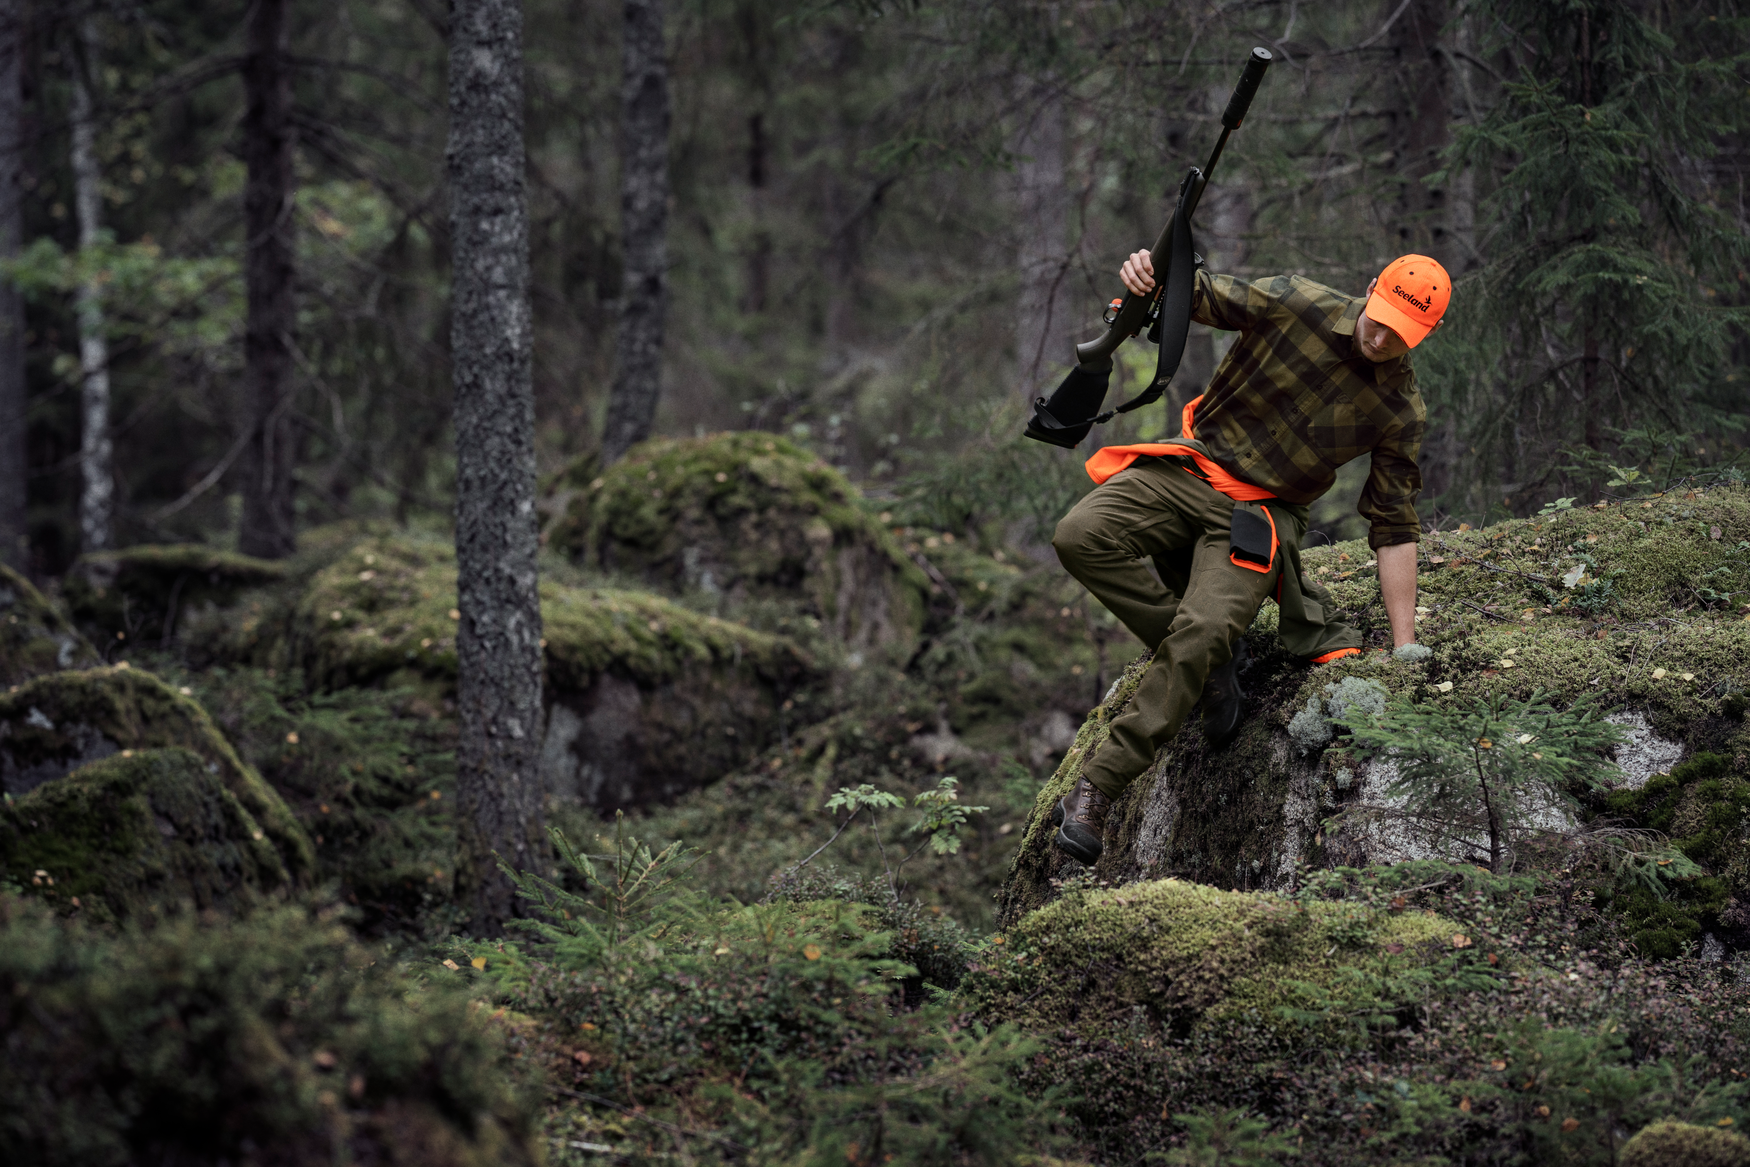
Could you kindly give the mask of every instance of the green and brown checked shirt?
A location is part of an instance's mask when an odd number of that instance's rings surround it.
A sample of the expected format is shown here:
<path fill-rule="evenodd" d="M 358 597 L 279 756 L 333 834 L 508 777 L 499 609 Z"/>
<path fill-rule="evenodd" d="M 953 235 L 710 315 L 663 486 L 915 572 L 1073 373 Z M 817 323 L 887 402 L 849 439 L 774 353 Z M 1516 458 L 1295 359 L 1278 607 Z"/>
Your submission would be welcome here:
<path fill-rule="evenodd" d="M 1194 415 L 1194 431 L 1216 461 L 1236 476 L 1295 504 L 1308 504 L 1331 488 L 1339 466 L 1370 453 L 1372 466 L 1356 509 L 1370 521 L 1369 543 L 1372 548 L 1420 540 L 1415 504 L 1422 485 L 1417 459 L 1426 429 L 1426 413 L 1408 357 L 1376 365 L 1359 353 L 1352 336 L 1365 301 L 1294 275 L 1253 281 L 1198 271 L 1192 318 L 1213 328 L 1241 332 L 1216 371 Z"/>

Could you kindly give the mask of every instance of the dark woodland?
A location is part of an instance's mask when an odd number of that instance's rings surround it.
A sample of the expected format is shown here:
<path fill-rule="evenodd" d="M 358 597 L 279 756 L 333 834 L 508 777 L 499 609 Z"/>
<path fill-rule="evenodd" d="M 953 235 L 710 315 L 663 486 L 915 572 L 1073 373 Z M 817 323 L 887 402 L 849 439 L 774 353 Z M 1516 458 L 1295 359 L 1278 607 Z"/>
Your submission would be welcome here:
<path fill-rule="evenodd" d="M 1464 1164 L 1750 1164 L 1750 9 L 1737 0 L 430 0 L 0 0 L 0 1159 L 41 1164 Z M 1195 210 L 1193 246 L 1212 273 L 1300 277 L 1356 297 L 1398 255 L 1432 256 L 1453 278 L 1447 319 L 1412 355 L 1425 412 L 1413 656 L 1395 652 L 1356 459 L 1314 503 L 1296 567 L 1361 636 L 1361 653 L 1312 666 L 1291 652 L 1279 594 L 1243 634 L 1244 722 L 1220 741 L 1194 716 L 1115 803 L 1089 866 L 1064 853 L 1050 817 L 1138 690 L 1154 653 L 1068 575 L 1052 548 L 1057 521 L 1094 487 L 1082 463 L 1100 447 L 1170 438 L 1237 335 L 1194 323 L 1163 401 L 1117 415 L 1069 450 L 1021 436 L 1122 288 L 1118 266 L 1162 231 L 1188 167 L 1203 165 L 1254 45 L 1272 64 Z M 1159 333 L 1117 351 L 1108 409 L 1154 378 Z"/>

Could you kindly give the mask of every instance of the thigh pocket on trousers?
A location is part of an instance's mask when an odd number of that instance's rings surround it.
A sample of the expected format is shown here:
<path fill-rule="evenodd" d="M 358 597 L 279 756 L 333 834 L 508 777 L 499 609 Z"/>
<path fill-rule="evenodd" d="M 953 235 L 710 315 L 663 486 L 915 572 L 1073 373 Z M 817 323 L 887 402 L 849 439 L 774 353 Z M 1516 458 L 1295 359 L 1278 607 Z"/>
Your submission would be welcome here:
<path fill-rule="evenodd" d="M 1232 512 L 1230 534 L 1230 561 L 1238 566 L 1263 573 L 1271 571 L 1279 546 L 1274 519 L 1267 507 L 1254 503 L 1237 505 Z"/>

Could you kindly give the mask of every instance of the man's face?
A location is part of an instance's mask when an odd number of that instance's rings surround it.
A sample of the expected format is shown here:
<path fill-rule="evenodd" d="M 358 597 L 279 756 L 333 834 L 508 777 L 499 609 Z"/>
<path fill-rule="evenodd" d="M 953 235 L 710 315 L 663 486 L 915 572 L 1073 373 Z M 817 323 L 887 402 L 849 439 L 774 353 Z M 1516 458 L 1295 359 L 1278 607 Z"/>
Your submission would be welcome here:
<path fill-rule="evenodd" d="M 1411 347 L 1397 333 L 1388 327 L 1372 320 L 1364 311 L 1358 319 L 1355 328 L 1355 341 L 1361 354 L 1372 363 L 1382 363 L 1400 358 L 1408 352 Z M 1376 277 L 1368 286 L 1363 298 L 1371 296 L 1378 282 Z M 1439 328 L 1441 321 L 1430 331 L 1429 336 Z"/>

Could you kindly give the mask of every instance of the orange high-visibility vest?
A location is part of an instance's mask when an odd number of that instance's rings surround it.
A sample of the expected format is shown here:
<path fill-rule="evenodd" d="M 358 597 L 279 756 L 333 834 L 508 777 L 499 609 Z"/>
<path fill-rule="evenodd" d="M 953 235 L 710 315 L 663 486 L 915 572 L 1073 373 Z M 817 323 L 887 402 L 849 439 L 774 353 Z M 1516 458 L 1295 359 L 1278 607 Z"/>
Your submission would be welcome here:
<path fill-rule="evenodd" d="M 1239 502 L 1271 500 L 1276 497 L 1270 492 L 1236 478 L 1195 448 L 1169 441 L 1164 443 L 1149 443 L 1104 447 L 1087 460 L 1085 468 L 1097 486 L 1129 466 L 1140 456 L 1190 455 L 1200 471 L 1199 475 L 1216 490 Z M 1185 405 L 1182 414 L 1182 435 L 1193 440 L 1193 410 L 1202 399 L 1200 395 Z"/>

